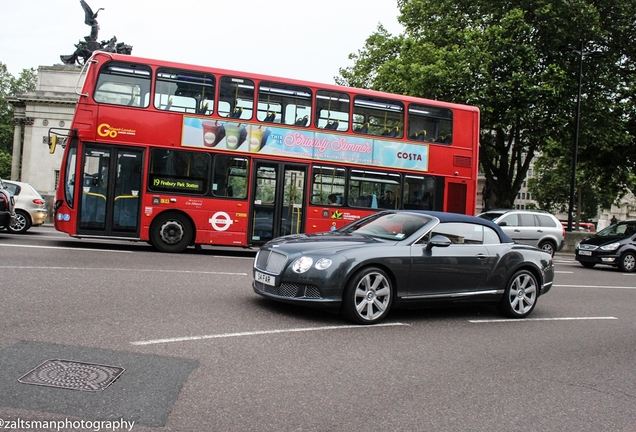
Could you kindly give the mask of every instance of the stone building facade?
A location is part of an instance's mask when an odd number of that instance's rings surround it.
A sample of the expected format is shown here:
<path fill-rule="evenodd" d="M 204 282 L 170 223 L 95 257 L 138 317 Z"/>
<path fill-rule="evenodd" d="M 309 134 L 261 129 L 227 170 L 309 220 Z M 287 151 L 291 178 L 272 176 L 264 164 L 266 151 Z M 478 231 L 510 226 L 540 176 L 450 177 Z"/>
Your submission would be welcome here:
<path fill-rule="evenodd" d="M 7 100 L 13 105 L 14 117 L 14 132 L 11 179 L 32 184 L 46 200 L 50 218 L 52 214 L 52 209 L 63 152 L 62 148 L 58 148 L 53 155 L 49 153 L 48 138 L 50 128 L 69 129 L 71 124 L 78 97 L 76 90 L 81 88 L 80 75 L 81 68 L 77 66 L 55 65 L 55 66 L 39 66 L 36 90 L 13 96 Z"/>

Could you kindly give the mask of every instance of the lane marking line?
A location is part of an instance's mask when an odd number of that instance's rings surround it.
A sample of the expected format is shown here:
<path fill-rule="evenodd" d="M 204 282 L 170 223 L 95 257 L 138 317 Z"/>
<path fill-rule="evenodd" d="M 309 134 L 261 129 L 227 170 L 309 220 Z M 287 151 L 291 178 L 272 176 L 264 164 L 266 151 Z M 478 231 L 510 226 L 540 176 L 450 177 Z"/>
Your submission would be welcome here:
<path fill-rule="evenodd" d="M 473 320 L 469 320 L 470 323 L 517 323 L 531 321 L 563 321 L 586 320 L 616 320 L 619 318 L 613 317 L 562 317 L 558 318 L 534 318 L 512 319 L 507 319 Z"/>
<path fill-rule="evenodd" d="M 1 244 L 0 245 L 2 247 L 18 247 L 29 248 L 52 249 L 64 250 L 79 251 L 89 251 L 104 252 L 127 253 L 133 253 L 133 251 L 115 250 L 100 249 L 80 248 L 61 247 L 53 246 L 47 246 L 25 245 Z"/>
<path fill-rule="evenodd" d="M 590 288 L 611 289 L 636 289 L 636 287 L 632 286 L 605 286 L 583 285 L 553 285 L 553 287 L 575 288 Z"/>
<path fill-rule="evenodd" d="M 49 270 L 88 270 L 93 271 L 97 270 L 116 271 L 148 272 L 155 273 L 161 273 L 159 272 L 169 273 L 204 274 L 224 275 L 243 276 L 248 276 L 248 273 L 219 272 L 215 271 L 200 271 L 178 270 L 147 269 L 140 269 L 136 268 L 132 269 L 128 268 L 104 268 L 82 267 L 49 267 L 27 266 L 0 266 L 0 269 L 26 269 Z"/>
<path fill-rule="evenodd" d="M 237 337 L 263 335 L 302 332 L 331 330 L 350 329 L 362 329 L 397 326 L 410 326 L 409 324 L 399 323 L 383 323 L 372 325 L 351 325 L 333 326 L 313 327 L 270 330 L 244 332 L 220 334 L 180 337 L 131 342 L 132 345 L 140 346 L 175 342 L 192 341 Z"/>

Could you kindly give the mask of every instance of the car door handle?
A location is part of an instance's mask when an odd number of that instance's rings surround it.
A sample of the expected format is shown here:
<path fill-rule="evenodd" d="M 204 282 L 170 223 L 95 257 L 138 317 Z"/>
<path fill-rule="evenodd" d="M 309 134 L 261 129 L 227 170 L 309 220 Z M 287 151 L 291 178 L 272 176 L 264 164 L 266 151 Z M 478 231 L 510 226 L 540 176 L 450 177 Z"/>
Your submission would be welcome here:
<path fill-rule="evenodd" d="M 478 260 L 484 260 L 488 258 L 489 257 L 485 254 L 481 253 L 477 255 L 476 256 Z"/>

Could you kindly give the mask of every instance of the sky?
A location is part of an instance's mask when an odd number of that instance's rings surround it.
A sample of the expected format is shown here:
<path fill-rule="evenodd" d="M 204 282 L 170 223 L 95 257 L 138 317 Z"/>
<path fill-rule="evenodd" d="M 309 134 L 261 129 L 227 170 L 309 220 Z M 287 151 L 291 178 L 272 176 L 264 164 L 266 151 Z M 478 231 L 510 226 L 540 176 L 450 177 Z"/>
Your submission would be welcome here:
<path fill-rule="evenodd" d="M 397 19 L 399 13 L 396 0 L 140 0 L 85 0 L 94 12 L 103 7 L 97 17 L 99 27 L 98 42 L 117 36 L 117 40 L 133 46 L 132 54 L 137 56 L 326 83 L 333 83 L 341 68 L 354 65 L 347 55 L 363 48 L 366 40 L 381 24 L 395 36 L 403 30 Z M 91 28 L 84 23 L 84 12 L 79 0 L 0 0 L 1 23 L 0 28 L 0 60 L 16 78 L 23 69 L 61 64 L 60 55 L 72 54 L 77 43 L 90 33 Z"/>

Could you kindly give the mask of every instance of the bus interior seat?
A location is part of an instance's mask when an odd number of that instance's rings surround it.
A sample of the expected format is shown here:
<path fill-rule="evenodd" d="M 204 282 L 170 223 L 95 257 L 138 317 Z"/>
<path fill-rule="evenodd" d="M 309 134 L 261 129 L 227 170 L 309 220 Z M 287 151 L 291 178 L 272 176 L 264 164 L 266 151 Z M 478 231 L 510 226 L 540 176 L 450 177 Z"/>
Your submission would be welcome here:
<path fill-rule="evenodd" d="M 240 118 L 242 113 L 243 109 L 242 107 L 236 107 L 230 116 L 232 118 Z"/>
<path fill-rule="evenodd" d="M 326 130 L 338 130 L 339 120 L 335 119 L 337 120 L 332 121 L 328 121 L 324 128 Z"/>
<path fill-rule="evenodd" d="M 361 195 L 356 199 L 355 204 L 356 207 L 369 207 L 369 201 L 367 197 L 363 195 Z"/>
<path fill-rule="evenodd" d="M 276 112 L 270 112 L 272 113 L 268 113 L 264 119 L 263 122 L 273 123 L 275 119 L 276 115 Z"/>
<path fill-rule="evenodd" d="M 354 132 L 361 133 L 368 133 L 369 125 L 369 123 L 365 123 L 359 126 L 354 129 Z"/>
<path fill-rule="evenodd" d="M 306 115 L 303 117 L 298 118 L 294 124 L 296 126 L 307 126 L 308 122 L 308 116 Z"/>

